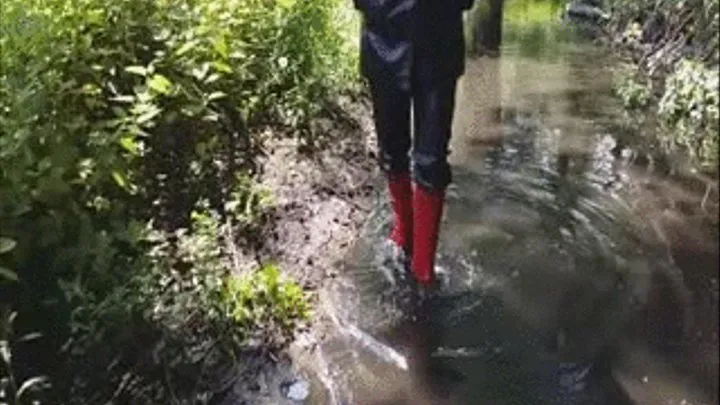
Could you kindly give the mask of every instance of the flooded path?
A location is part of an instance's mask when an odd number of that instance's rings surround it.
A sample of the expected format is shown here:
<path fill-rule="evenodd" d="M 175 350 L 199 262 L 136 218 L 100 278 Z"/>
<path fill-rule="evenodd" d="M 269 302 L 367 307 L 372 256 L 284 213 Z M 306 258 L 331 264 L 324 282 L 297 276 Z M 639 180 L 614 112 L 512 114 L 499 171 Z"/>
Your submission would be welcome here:
<path fill-rule="evenodd" d="M 448 280 L 439 297 L 423 308 L 412 305 L 412 295 L 381 247 L 389 226 L 388 210 L 382 194 L 362 236 L 344 263 L 344 275 L 323 295 L 322 303 L 337 325 L 337 333 L 318 349 L 318 381 L 308 403 L 361 405 L 444 404 L 472 405 L 587 404 L 710 405 L 718 403 L 718 189 L 715 181 L 690 172 L 668 170 L 645 158 L 647 151 L 636 133 L 622 129 L 620 105 L 610 96 L 612 59 L 601 50 L 568 34 L 552 14 L 540 23 L 505 21 L 501 57 L 471 57 L 460 85 L 451 158 L 454 174 L 443 224 L 438 266 Z"/>

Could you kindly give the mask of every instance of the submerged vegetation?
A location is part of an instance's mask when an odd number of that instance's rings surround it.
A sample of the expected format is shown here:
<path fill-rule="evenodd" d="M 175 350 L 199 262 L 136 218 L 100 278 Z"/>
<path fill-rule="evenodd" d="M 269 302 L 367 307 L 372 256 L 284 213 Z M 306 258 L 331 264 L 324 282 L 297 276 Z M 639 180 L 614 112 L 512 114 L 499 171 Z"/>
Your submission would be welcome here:
<path fill-rule="evenodd" d="M 308 295 L 272 265 L 241 271 L 233 261 L 233 252 L 249 243 L 272 207 L 272 196 L 255 184 L 256 160 L 267 128 L 311 146 L 318 136 L 308 124 L 343 92 L 357 90 L 354 11 L 342 0 L 220 0 L 216 1 L 116 0 L 4 0 L 0 12 L 0 276 L 2 373 L 0 377 L 0 402 L 13 404 L 46 403 L 207 403 L 219 387 L 214 385 L 237 360 L 239 351 L 261 342 L 268 348 L 278 347 L 309 312 Z"/>

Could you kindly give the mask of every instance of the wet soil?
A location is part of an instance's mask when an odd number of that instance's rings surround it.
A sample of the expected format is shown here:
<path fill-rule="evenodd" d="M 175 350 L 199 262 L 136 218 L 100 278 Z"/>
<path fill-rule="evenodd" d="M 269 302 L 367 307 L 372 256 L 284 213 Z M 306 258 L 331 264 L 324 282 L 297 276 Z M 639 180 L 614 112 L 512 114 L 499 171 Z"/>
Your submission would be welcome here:
<path fill-rule="evenodd" d="M 371 181 L 376 175 L 374 135 L 370 107 L 365 99 L 353 100 L 346 98 L 340 100 L 333 115 L 316 120 L 314 129 L 319 137 L 313 149 L 309 150 L 297 139 L 282 137 L 271 137 L 266 142 L 265 157 L 260 160 L 259 182 L 270 190 L 275 201 L 275 207 L 258 240 L 262 241 L 258 249 L 250 252 L 242 252 L 240 268 L 252 268 L 264 263 L 273 262 L 286 274 L 299 282 L 310 293 L 318 292 L 339 274 L 339 263 L 346 255 L 366 219 L 376 192 L 376 184 Z M 313 348 L 322 340 L 330 324 L 318 310 L 310 324 L 301 329 L 290 347 L 278 353 L 267 353 L 260 349 L 249 352 L 240 362 L 239 368 L 235 371 L 233 387 L 221 404 L 226 405 L 272 405 L 296 404 L 287 397 L 287 387 L 293 383 L 306 381 L 308 376 L 297 367 L 312 361 Z M 314 294 L 313 298 L 317 306 L 318 295 Z"/>

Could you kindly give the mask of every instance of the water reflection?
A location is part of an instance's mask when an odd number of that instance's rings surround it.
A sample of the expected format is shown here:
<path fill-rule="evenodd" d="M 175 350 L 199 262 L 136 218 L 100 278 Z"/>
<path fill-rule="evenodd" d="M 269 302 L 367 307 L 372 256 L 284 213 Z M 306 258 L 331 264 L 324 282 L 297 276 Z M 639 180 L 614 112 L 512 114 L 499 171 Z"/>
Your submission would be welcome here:
<path fill-rule="evenodd" d="M 504 13 L 504 0 L 489 0 L 480 2 L 468 13 L 466 25 L 468 34 L 467 37 L 467 44 L 470 54 L 476 56 L 481 56 L 486 55 L 497 56 L 501 50 Z"/>

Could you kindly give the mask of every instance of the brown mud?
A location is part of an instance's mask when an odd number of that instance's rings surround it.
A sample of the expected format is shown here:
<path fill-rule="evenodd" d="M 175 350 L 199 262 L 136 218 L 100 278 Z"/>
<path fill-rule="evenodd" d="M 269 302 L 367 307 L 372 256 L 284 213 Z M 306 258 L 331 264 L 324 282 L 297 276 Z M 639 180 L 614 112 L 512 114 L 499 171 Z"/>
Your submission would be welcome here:
<path fill-rule="evenodd" d="M 300 145 L 299 141 L 291 138 L 270 139 L 266 142 L 265 157 L 260 160 L 260 184 L 269 189 L 274 199 L 273 214 L 257 239 L 261 241 L 260 248 L 241 254 L 241 268 L 253 268 L 264 263 L 272 262 L 312 294 L 316 309 L 311 324 L 301 328 L 291 346 L 279 353 L 265 353 L 261 350 L 253 351 L 244 358 L 232 378 L 236 381 L 222 404 L 273 405 L 294 404 L 288 397 L 287 387 L 294 383 L 307 381 L 299 370 L 312 361 L 313 349 L 322 339 L 329 324 L 323 315 L 318 301 L 319 291 L 338 275 L 339 263 L 345 256 L 370 211 L 372 196 L 376 193 L 374 181 L 378 169 L 375 163 L 374 133 L 370 106 L 365 101 L 344 99 L 338 103 L 337 111 L 313 122 L 314 131 L 321 136 L 310 151 Z"/>

